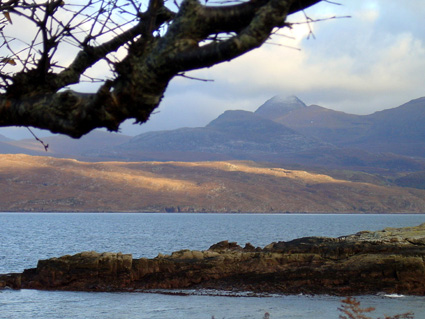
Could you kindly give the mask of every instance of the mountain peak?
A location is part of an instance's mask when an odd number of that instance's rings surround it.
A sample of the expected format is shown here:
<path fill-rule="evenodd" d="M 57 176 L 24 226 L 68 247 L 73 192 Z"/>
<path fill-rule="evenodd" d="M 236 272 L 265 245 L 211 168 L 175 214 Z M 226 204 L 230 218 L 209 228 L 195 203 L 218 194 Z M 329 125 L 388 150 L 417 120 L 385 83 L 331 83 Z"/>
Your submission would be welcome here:
<path fill-rule="evenodd" d="M 253 112 L 242 110 L 227 110 L 219 116 L 208 124 L 207 125 L 206 127 L 210 127 L 219 128 L 227 127 L 230 123 L 231 124 L 249 121 L 255 122 L 256 118 L 257 118 Z"/>
<path fill-rule="evenodd" d="M 288 96 L 280 94 L 281 95 L 277 95 L 268 100 L 267 102 L 269 101 L 275 103 L 286 103 L 284 104 L 291 103 L 300 103 L 304 105 L 305 105 L 298 97 L 294 95 L 290 95 Z"/>
<path fill-rule="evenodd" d="M 292 111 L 293 110 L 306 107 L 306 104 L 300 100 L 297 96 L 293 95 L 287 96 L 277 95 L 268 100 L 255 111 L 256 114 L 268 119 L 275 119 L 284 115 Z"/>

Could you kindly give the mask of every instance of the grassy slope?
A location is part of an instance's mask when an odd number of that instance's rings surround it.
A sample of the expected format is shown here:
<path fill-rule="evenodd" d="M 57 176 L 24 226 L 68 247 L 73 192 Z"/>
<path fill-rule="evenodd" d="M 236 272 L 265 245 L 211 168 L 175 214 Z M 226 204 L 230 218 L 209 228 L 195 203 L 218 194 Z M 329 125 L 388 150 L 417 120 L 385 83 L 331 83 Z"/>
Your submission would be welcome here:
<path fill-rule="evenodd" d="M 425 190 L 384 186 L 362 182 L 355 182 L 338 179 L 322 174 L 260 166 L 252 162 L 197 162 L 193 163 L 177 162 L 106 162 L 90 163 L 67 159 L 21 155 L 0 155 L 0 211 L 185 211 L 208 212 L 425 212 Z"/>

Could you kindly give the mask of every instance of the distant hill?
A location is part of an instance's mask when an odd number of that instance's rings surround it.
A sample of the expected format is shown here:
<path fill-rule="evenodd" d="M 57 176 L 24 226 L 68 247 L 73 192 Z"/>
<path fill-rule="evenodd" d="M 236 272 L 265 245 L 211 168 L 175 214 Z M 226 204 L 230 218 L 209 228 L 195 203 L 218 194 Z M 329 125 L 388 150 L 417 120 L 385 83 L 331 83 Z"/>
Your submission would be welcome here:
<path fill-rule="evenodd" d="M 405 187 L 409 187 L 421 189 L 425 189 L 425 171 L 421 171 L 417 172 L 409 173 L 407 174 L 399 177 L 394 180 L 394 184 L 398 186 Z"/>
<path fill-rule="evenodd" d="M 368 115 L 356 115 L 335 111 L 316 105 L 308 106 L 298 98 L 294 96 L 287 97 L 275 96 L 263 104 L 254 112 L 236 110 L 227 111 L 204 127 L 150 132 L 133 137 L 99 131 L 95 131 L 77 141 L 60 135 L 42 139 L 50 145 L 47 154 L 36 140 L 10 141 L 0 142 L 0 153 L 21 153 L 73 158 L 92 161 L 139 161 L 143 160 L 154 161 L 252 160 L 274 163 L 283 167 L 293 167 L 297 164 L 301 167 L 358 170 L 377 173 L 421 171 L 425 170 L 425 98 L 416 99 L 398 107 Z"/>
<path fill-rule="evenodd" d="M 278 112 L 275 117 L 272 117 L 275 122 L 282 124 L 308 136 L 313 136 L 321 140 L 340 146 L 346 146 L 347 141 L 356 140 L 363 137 L 365 133 L 372 125 L 372 121 L 363 116 L 355 115 L 332 110 L 316 105 L 312 105 L 301 109 L 298 109 L 284 115 Z"/>
<path fill-rule="evenodd" d="M 109 156 L 120 154 L 127 160 L 177 160 L 184 161 L 240 159 L 245 160 L 266 161 L 286 165 L 319 166 L 333 168 L 359 169 L 373 171 L 393 170 L 400 171 L 425 169 L 425 158 L 411 159 L 412 153 L 405 153 L 395 147 L 395 142 L 391 145 L 378 135 L 379 122 L 382 127 L 388 127 L 388 116 L 359 116 L 331 110 L 315 105 L 307 106 L 295 96 L 284 98 L 276 96 L 265 103 L 254 112 L 240 111 L 227 111 L 204 127 L 145 133 L 135 137 L 127 143 L 114 147 Z M 414 139 L 405 145 L 416 147 L 415 143 L 421 143 L 425 146 L 424 141 L 406 134 L 407 140 Z M 375 137 L 377 142 L 388 146 L 368 147 Z M 407 109 L 408 119 L 417 115 Z M 411 151 L 416 154 L 420 155 L 420 151 Z M 376 120 L 375 117 L 387 120 Z"/>
<path fill-rule="evenodd" d="M 367 117 L 373 124 L 367 132 L 366 136 L 357 140 L 352 142 L 351 145 L 365 149 L 384 152 L 391 152 L 404 155 L 425 157 L 425 97 L 413 100 L 407 103 L 395 108 L 377 112 Z"/>
<path fill-rule="evenodd" d="M 6 154 L 9 153 L 20 153 L 32 155 L 43 155 L 60 157 L 79 158 L 85 158 L 93 160 L 101 159 L 104 150 L 114 146 L 128 142 L 132 138 L 129 136 L 97 130 L 95 130 L 79 139 L 75 139 L 62 135 L 56 135 L 42 138 L 41 140 L 46 144 L 48 144 L 48 150 L 46 153 L 40 142 L 34 139 L 28 139 L 17 141 L 9 140 L 6 145 L 0 145 L 0 153 Z M 16 148 L 20 151 L 13 152 L 7 151 L 11 148 Z"/>
<path fill-rule="evenodd" d="M 289 170 L 252 162 L 235 161 L 231 162 L 117 162 L 84 162 L 68 159 L 60 159 L 44 156 L 10 155 L 0 155 L 0 211 L 64 211 L 69 212 L 90 211 L 115 212 L 255 212 L 259 213 L 282 212 L 318 212 L 335 213 L 362 212 L 385 213 L 421 213 L 425 206 L 425 190 L 385 186 L 362 182 L 354 182 L 299 170 Z"/>
<path fill-rule="evenodd" d="M 0 134 L 0 142 L 5 142 L 10 141 L 12 140 Z"/>
<path fill-rule="evenodd" d="M 37 152 L 33 152 L 18 144 L 14 146 L 14 140 L 8 138 L 0 134 L 0 154 L 16 154 L 23 153 L 31 155 L 37 155 Z"/>
<path fill-rule="evenodd" d="M 19 143 L 15 143 L 15 141 L 11 140 L 6 140 L 4 141 L 0 141 L 0 154 L 19 154 L 38 155 L 42 155 L 42 149 L 44 152 L 44 148 L 42 147 L 37 151 L 32 150 L 27 148 Z"/>
<path fill-rule="evenodd" d="M 229 159 L 264 159 L 271 155 L 283 153 L 291 153 L 324 146 L 320 141 L 302 135 L 293 130 L 272 121 L 260 117 L 251 112 L 243 111 L 227 111 L 203 128 L 187 128 L 168 131 L 146 133 L 135 137 L 128 143 L 117 146 L 114 151 L 124 154 L 128 151 L 137 150 L 141 152 L 166 152 L 171 154 L 168 160 L 172 160 L 172 152 L 197 152 L 217 156 L 221 155 Z M 190 160 L 192 155 L 188 155 L 186 160 Z"/>
<path fill-rule="evenodd" d="M 366 117 L 375 124 L 369 130 L 368 135 L 376 140 L 390 141 L 395 140 L 402 142 L 408 142 L 412 140 L 425 140 L 425 96 L 411 101 L 398 107 L 377 112 Z"/>
<path fill-rule="evenodd" d="M 295 109 L 282 115 L 282 111 L 287 109 L 287 103 L 281 103 L 281 111 L 276 105 L 272 106 L 275 111 L 274 115 L 269 112 L 268 117 L 307 136 L 313 136 L 338 146 L 348 148 L 357 148 L 374 153 L 383 152 L 409 156 L 425 157 L 425 111 L 425 97 L 408 102 L 398 107 L 382 111 L 369 115 L 353 115 L 331 110 L 315 105 Z"/>

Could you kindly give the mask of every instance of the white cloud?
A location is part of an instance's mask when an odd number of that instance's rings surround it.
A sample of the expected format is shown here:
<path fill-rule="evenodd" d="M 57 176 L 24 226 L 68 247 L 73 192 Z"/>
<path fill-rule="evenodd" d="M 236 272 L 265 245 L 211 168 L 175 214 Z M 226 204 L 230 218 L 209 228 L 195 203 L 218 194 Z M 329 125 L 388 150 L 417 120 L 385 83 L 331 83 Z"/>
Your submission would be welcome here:
<path fill-rule="evenodd" d="M 380 14 L 381 9 L 379 5 L 378 1 L 366 1 L 361 4 L 361 8 L 360 9 L 356 15 L 356 17 L 364 21 L 369 23 L 374 22 L 377 20 Z"/>
<path fill-rule="evenodd" d="M 342 7 L 325 4 L 308 15 L 314 17 L 353 15 L 352 19 L 337 19 L 311 24 L 312 30 L 316 36 L 316 40 L 304 40 L 310 29 L 304 24 L 294 28 L 295 40 L 284 40 L 275 36 L 272 41 L 295 47 L 302 47 L 301 51 L 270 45 L 266 45 L 229 63 L 224 63 L 209 69 L 195 72 L 196 77 L 215 78 L 215 86 L 208 85 L 199 89 L 204 95 L 204 99 L 209 99 L 207 90 L 215 94 L 214 100 L 220 105 L 240 99 L 244 101 L 255 100 L 259 107 L 258 97 L 266 99 L 277 93 L 290 94 L 297 94 L 308 103 L 319 103 L 323 106 L 354 113 L 364 114 L 385 108 L 397 106 L 411 99 L 424 95 L 422 84 L 425 80 L 425 54 L 424 40 L 416 35 L 415 31 L 398 30 L 397 25 L 399 20 L 405 21 L 408 13 L 415 17 L 415 13 L 407 12 L 405 16 L 401 16 L 393 2 L 389 7 L 385 1 L 364 1 L 353 4 L 349 3 Z M 252 103 L 248 103 L 245 109 L 254 109 Z M 303 17 L 298 15 L 296 21 L 302 21 Z M 171 91 L 167 99 L 174 99 Z"/>

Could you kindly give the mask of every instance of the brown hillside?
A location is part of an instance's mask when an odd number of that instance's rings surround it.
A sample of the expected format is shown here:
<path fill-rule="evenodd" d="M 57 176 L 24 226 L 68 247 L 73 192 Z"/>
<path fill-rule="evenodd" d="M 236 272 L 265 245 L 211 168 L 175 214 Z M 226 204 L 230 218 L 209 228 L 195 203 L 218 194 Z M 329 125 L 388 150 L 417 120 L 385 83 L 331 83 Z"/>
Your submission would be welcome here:
<path fill-rule="evenodd" d="M 260 167 L 252 162 L 198 162 L 194 163 L 174 162 L 104 162 L 90 163 L 67 159 L 21 155 L 0 155 L 0 211 L 154 211 L 235 212 L 378 212 L 386 213 L 401 212 L 425 212 L 425 190 L 384 186 L 340 180 L 324 175 L 278 168 Z"/>

